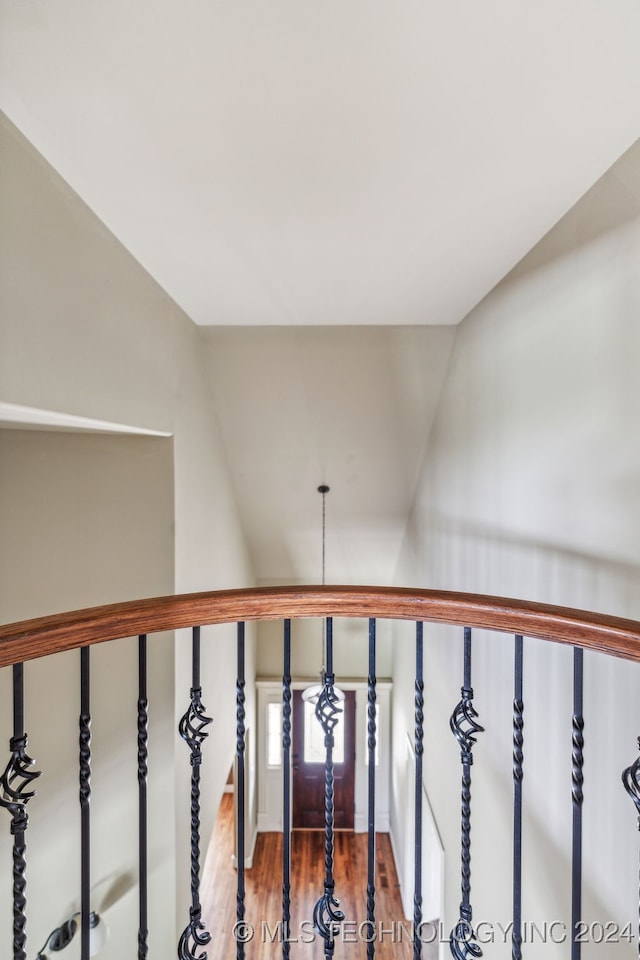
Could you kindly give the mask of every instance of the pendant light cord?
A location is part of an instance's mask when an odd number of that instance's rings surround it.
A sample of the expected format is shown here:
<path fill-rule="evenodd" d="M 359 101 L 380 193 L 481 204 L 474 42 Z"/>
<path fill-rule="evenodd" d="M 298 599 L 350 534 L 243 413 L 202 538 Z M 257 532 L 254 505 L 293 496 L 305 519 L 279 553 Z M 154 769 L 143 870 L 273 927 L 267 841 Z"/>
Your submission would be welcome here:
<path fill-rule="evenodd" d="M 326 579 L 325 575 L 326 567 L 326 493 L 323 489 L 322 494 L 322 585 L 325 586 Z"/>
<path fill-rule="evenodd" d="M 325 586 L 326 560 L 326 495 L 330 489 L 325 483 L 318 487 L 318 491 L 322 496 L 322 586 Z M 322 664 L 321 671 L 321 675 L 324 683 L 324 677 L 326 672 L 325 663 L 326 635 L 325 637 L 326 625 L 326 620 L 323 618 L 322 643 L 322 653 L 321 658 Z"/>

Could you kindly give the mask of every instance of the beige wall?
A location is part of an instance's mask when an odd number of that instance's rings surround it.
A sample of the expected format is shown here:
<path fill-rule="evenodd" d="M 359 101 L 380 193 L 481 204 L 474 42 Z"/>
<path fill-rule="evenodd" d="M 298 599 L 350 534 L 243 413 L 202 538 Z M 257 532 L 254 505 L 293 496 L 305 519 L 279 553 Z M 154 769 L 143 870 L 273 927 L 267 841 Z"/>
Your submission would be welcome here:
<path fill-rule="evenodd" d="M 368 666 L 368 628 L 366 620 L 336 618 L 333 625 L 334 647 L 334 670 L 338 679 L 366 677 Z M 314 619 L 301 619 L 292 626 L 291 662 L 292 676 L 299 678 L 313 678 L 319 675 L 323 660 L 322 652 L 323 636 L 322 620 Z M 258 625 L 257 672 L 263 678 L 282 677 L 283 663 L 282 638 L 283 630 L 281 621 L 266 621 Z M 387 678 L 391 675 L 392 659 L 391 624 L 387 621 L 380 621 L 377 630 L 377 676 Z"/>
<path fill-rule="evenodd" d="M 587 195 L 496 290 L 460 326 L 407 531 L 398 582 L 542 600 L 640 618 L 640 446 L 638 439 L 640 324 L 640 150 L 637 146 Z M 596 921 L 637 922 L 637 817 L 620 783 L 620 771 L 636 757 L 640 726 L 640 667 L 589 654 L 586 658 L 585 916 Z M 525 917 L 534 920 L 566 919 L 569 906 L 568 840 L 571 814 L 571 654 L 567 649 L 526 642 L 526 766 Z M 511 914 L 511 762 L 512 644 L 508 638 L 476 636 L 473 681 L 480 718 L 487 731 L 479 739 L 473 771 L 473 895 L 476 919 L 508 921 Z M 430 628 L 426 660 L 426 780 L 447 854 L 447 929 L 456 919 L 459 899 L 459 753 L 447 725 L 462 683 L 461 631 Z M 405 731 L 413 730 L 411 642 L 409 637 L 395 648 L 394 782 L 402 784 Z M 566 956 L 566 947 L 527 947 L 527 956 Z M 392 810 L 393 829 L 404 835 L 398 792 Z M 608 956 L 633 956 L 634 947 L 620 944 Z M 511 956 L 508 946 L 495 946 L 491 956 Z M 582 956 L 602 956 L 602 946 L 590 946 Z"/>
<path fill-rule="evenodd" d="M 0 400 L 169 433 L 174 441 L 175 588 L 178 592 L 251 585 L 253 579 L 203 370 L 196 327 L 21 136 L 5 118 L 0 123 L 0 222 Z M 209 834 L 235 743 L 235 631 L 204 631 L 203 669 L 204 701 L 217 722 L 207 743 L 203 771 L 203 838 Z M 177 889 L 178 928 L 183 928 L 188 917 L 189 865 L 188 859 L 189 793 L 188 751 L 183 743 L 176 743 Z M 176 640 L 174 724 L 188 706 L 190 638 L 180 636 Z M 179 244 L 179 237 L 159 237 L 159 242 Z M 248 677 L 253 669 L 253 653 L 250 641 Z M 246 706 L 250 718 L 255 705 L 250 697 Z"/>
<path fill-rule="evenodd" d="M 48 432 L 0 430 L 0 525 L 3 547 L 0 553 L 0 608 L 3 622 L 101 602 L 172 592 L 173 584 L 173 461 L 171 440 Z M 78 770 L 79 654 L 74 652 L 25 664 L 26 718 L 30 753 L 42 774 L 29 807 L 28 870 L 29 940 L 32 956 L 51 930 L 78 908 L 80 839 L 79 835 Z M 132 813 L 137 801 L 137 645 L 135 640 L 122 640 L 92 649 L 92 842 L 94 905 L 100 911 L 115 884 L 126 890 L 136 881 L 137 822 Z M 154 929 L 171 937 L 173 924 L 156 891 L 174 882 L 175 838 L 163 825 L 174 821 L 173 770 L 173 645 L 169 636 L 154 637 L 149 679 L 150 719 L 150 789 L 154 798 L 149 841 Z M 11 891 L 9 817 L 4 815 L 0 837 L 2 869 L 0 873 L 0 943 L 11 943 Z M 124 956 L 127 951 L 127 929 L 135 919 L 133 890 L 104 914 L 112 934 L 104 957 Z M 2 730 L 10 730 L 11 670 L 0 671 Z"/>

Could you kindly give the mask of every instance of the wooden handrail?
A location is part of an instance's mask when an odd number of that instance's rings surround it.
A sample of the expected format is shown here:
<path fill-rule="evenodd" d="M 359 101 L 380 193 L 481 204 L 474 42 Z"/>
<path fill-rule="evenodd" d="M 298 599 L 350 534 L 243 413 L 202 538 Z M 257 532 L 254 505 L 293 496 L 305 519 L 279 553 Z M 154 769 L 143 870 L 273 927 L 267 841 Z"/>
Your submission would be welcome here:
<path fill-rule="evenodd" d="M 0 627 L 0 667 L 109 640 L 194 626 L 243 621 L 325 616 L 417 620 L 468 626 L 570 644 L 640 662 L 640 622 L 558 606 L 490 596 L 408 588 L 337 586 L 290 586 L 227 590 L 153 598 L 101 606 L 24 621 Z"/>

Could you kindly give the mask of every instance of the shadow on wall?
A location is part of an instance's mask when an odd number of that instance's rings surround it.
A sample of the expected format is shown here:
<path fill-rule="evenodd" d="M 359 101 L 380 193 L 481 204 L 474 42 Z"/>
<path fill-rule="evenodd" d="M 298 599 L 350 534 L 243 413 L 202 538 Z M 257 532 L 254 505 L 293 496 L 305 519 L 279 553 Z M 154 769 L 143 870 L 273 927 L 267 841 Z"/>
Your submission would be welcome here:
<path fill-rule="evenodd" d="M 423 578 L 417 586 L 438 589 L 454 589 L 479 593 L 494 593 L 496 583 L 506 584 L 499 595 L 544 603 L 556 603 L 617 616 L 640 619 L 640 565 L 580 551 L 554 543 L 540 541 L 497 528 L 455 519 L 433 511 L 425 511 L 422 515 L 426 524 L 430 547 L 440 556 L 427 585 Z M 420 558 L 416 557 L 417 569 L 424 569 Z"/>
<path fill-rule="evenodd" d="M 612 924 L 621 931 L 637 916 L 637 834 L 633 807 L 621 784 L 621 771 L 636 758 L 636 737 L 640 729 L 640 664 L 587 651 L 584 658 L 585 780 L 583 871 L 583 916 L 588 923 Z M 426 525 L 420 532 L 428 556 L 414 556 L 412 569 L 424 571 L 420 586 L 497 594 L 523 599 L 567 605 L 634 618 L 640 617 L 640 571 L 635 564 L 618 563 L 532 540 L 524 541 L 491 528 L 459 522 L 425 510 Z M 572 650 L 569 646 L 525 638 L 524 671 L 524 917 L 533 922 L 570 924 L 572 707 Z M 473 630 L 473 672 L 474 704 L 484 729 L 474 750 L 472 796 L 473 919 L 503 923 L 511 918 L 512 792 L 513 637 L 503 634 Z M 462 680 L 462 629 L 433 624 L 425 626 L 425 777 L 446 852 L 446 923 L 453 923 L 460 894 L 459 752 L 449 729 L 449 717 L 457 701 Z M 394 728 L 412 733 L 411 697 L 413 674 L 411 644 L 400 637 L 394 647 Z M 562 956 L 567 944 L 528 944 L 527 956 Z M 633 946 L 621 939 L 615 955 L 633 956 Z M 582 951 L 584 956 L 598 956 L 598 944 L 592 943 Z M 401 833 L 404 827 L 397 818 L 394 827 Z"/>

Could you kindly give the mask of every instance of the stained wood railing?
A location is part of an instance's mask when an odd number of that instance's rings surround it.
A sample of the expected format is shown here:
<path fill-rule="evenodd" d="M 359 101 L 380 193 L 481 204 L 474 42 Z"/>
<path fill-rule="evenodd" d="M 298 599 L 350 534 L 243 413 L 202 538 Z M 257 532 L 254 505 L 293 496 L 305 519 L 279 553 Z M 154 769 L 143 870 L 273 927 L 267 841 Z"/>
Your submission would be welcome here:
<path fill-rule="evenodd" d="M 331 616 L 405 620 L 443 623 L 516 634 L 569 644 L 640 662 L 640 622 L 571 608 L 489 596 L 441 591 L 400 588 L 339 586 L 309 586 L 226 590 L 155 598 L 101 606 L 0 626 L 0 667 L 104 641 L 188 627 L 244 621 L 290 619 Z"/>
<path fill-rule="evenodd" d="M 237 623 L 237 753 L 239 772 L 244 770 L 245 730 L 244 622 L 256 620 L 283 620 L 283 757 L 290 759 L 291 727 L 290 622 L 299 618 L 318 617 L 327 619 L 325 669 L 315 713 L 325 733 L 325 886 L 314 913 L 314 926 L 323 941 L 325 958 L 333 957 L 336 931 L 342 919 L 333 885 L 333 732 L 340 709 L 333 669 L 332 625 L 334 617 L 366 618 L 369 622 L 368 699 L 367 724 L 370 759 L 368 778 L 369 869 L 367 889 L 367 922 L 375 929 L 375 750 L 376 620 L 407 620 L 416 622 L 415 700 L 414 959 L 421 957 L 422 755 L 424 731 L 423 624 L 430 622 L 462 626 L 463 669 L 461 696 L 449 722 L 460 749 L 462 795 L 461 818 L 461 898 L 459 918 L 450 934 L 448 950 L 459 960 L 483 955 L 473 927 L 471 900 L 470 834 L 472 749 L 482 729 L 474 706 L 471 667 L 472 630 L 481 628 L 515 636 L 513 742 L 514 814 L 514 848 L 512 957 L 522 958 L 522 789 L 524 749 L 522 636 L 570 645 L 574 652 L 572 783 L 573 822 L 572 845 L 572 960 L 580 958 L 580 943 L 575 933 L 581 917 L 584 719 L 582 715 L 583 649 L 640 663 L 640 622 L 583 611 L 502 598 L 428 590 L 325 586 L 230 590 L 142 600 L 59 614 L 0 627 L 0 667 L 13 667 L 14 734 L 9 739 L 10 759 L 0 783 L 0 804 L 10 812 L 13 839 L 13 960 L 26 960 L 26 855 L 27 805 L 34 793 L 35 767 L 27 752 L 23 668 L 25 661 L 75 649 L 82 649 L 80 736 L 80 798 L 82 817 L 82 866 L 80 926 L 82 959 L 89 960 L 93 918 L 90 905 L 90 697 L 89 646 L 134 635 L 139 637 L 138 762 L 139 798 L 140 911 L 138 958 L 148 956 L 146 865 L 147 791 L 147 729 L 146 669 L 149 635 L 184 628 L 192 629 L 192 678 L 188 709 L 180 723 L 180 733 L 191 751 L 191 906 L 189 919 L 178 945 L 178 957 L 186 960 L 205 955 L 210 936 L 203 926 L 199 894 L 199 841 L 201 749 L 209 719 L 203 706 L 200 673 L 200 627 L 213 624 Z M 284 833 L 283 848 L 283 922 L 289 923 L 291 874 L 289 770 L 283 774 Z M 639 757 L 622 773 L 624 785 L 640 816 L 640 761 Z M 237 921 L 244 922 L 244 857 L 238 857 Z M 367 940 L 367 957 L 375 955 L 375 939 Z M 245 943 L 237 942 L 237 957 L 244 957 Z M 244 802 L 244 782 L 240 780 L 240 802 Z M 290 955 L 284 942 L 281 955 Z"/>

